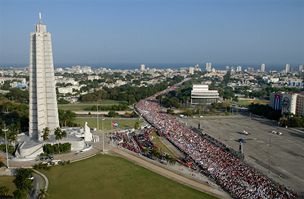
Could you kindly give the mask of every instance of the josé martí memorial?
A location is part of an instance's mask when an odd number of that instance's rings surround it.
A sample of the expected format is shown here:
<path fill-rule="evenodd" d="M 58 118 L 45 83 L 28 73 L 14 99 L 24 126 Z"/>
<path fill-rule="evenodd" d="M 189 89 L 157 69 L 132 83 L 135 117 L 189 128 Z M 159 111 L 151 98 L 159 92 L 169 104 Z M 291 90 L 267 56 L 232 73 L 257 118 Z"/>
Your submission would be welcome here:
<path fill-rule="evenodd" d="M 94 138 L 86 122 L 83 128 L 72 128 L 66 127 L 60 129 L 66 131 L 67 136 L 59 141 L 55 139 L 54 130 L 59 127 L 58 109 L 56 96 L 54 72 L 52 48 L 51 35 L 46 29 L 46 25 L 42 23 L 41 17 L 41 13 L 39 13 L 39 21 L 35 28 L 35 32 L 30 34 L 30 49 L 29 78 L 29 130 L 28 134 L 26 133 L 19 134 L 17 141 L 17 149 L 15 153 L 16 159 L 23 160 L 33 159 L 43 152 L 43 145 L 47 143 L 51 144 L 56 143 L 71 143 L 71 150 L 74 151 L 86 150 L 90 148 L 90 142 L 98 140 L 98 138 Z M 45 128 L 49 128 L 49 135 L 47 140 L 43 141 L 43 132 Z"/>

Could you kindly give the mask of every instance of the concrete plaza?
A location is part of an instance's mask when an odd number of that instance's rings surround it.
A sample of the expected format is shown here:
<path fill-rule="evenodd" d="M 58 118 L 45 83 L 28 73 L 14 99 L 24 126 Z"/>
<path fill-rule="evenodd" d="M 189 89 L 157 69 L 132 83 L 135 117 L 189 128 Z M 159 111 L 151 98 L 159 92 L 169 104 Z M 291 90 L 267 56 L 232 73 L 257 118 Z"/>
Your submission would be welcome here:
<path fill-rule="evenodd" d="M 242 116 L 243 115 L 237 115 L 233 116 L 214 116 L 199 118 L 178 119 L 190 126 L 197 127 L 199 122 L 202 129 L 208 134 L 236 150 L 238 150 L 239 144 L 237 141 L 240 138 L 244 138 L 246 142 L 244 146 L 245 161 L 262 172 L 263 173 L 276 181 L 299 192 L 304 192 L 304 133 L 296 129 L 277 127 L 277 123 L 262 118 Z M 272 133 L 273 130 L 278 132 L 282 132 L 282 135 L 277 135 Z M 247 131 L 249 135 L 240 134 L 243 130 Z"/>

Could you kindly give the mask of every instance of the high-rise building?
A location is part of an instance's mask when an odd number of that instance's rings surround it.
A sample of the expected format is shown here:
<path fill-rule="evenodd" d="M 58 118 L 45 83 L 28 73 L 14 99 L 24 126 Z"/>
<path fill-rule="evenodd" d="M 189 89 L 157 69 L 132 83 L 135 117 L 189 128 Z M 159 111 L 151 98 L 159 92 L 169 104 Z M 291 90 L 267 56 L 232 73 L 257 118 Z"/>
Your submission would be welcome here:
<path fill-rule="evenodd" d="M 42 134 L 44 128 L 48 127 L 52 133 L 55 128 L 59 127 L 58 112 L 56 93 L 55 88 L 55 84 L 54 71 L 52 50 L 51 35 L 46 29 L 46 25 L 43 24 L 41 20 L 41 13 L 39 13 L 39 21 L 34 32 L 30 34 L 30 61 L 29 68 L 30 80 L 29 85 L 30 83 L 29 93 L 30 97 L 29 112 L 29 136 L 36 140 L 42 140 Z"/>
<path fill-rule="evenodd" d="M 303 72 L 304 68 L 304 65 L 299 65 L 299 72 Z"/>
<path fill-rule="evenodd" d="M 141 72 L 145 71 L 145 64 L 141 64 L 140 67 L 140 71 L 143 71 Z"/>
<path fill-rule="evenodd" d="M 195 68 L 193 67 L 189 67 L 189 74 L 191 75 L 195 74 L 194 73 Z"/>
<path fill-rule="evenodd" d="M 236 72 L 241 72 L 242 70 L 242 66 L 237 66 L 236 68 Z"/>
<path fill-rule="evenodd" d="M 207 72 L 211 72 L 212 70 L 212 63 L 208 62 L 209 63 L 206 63 L 205 67 Z"/>
<path fill-rule="evenodd" d="M 265 64 L 261 64 L 260 69 L 260 71 L 264 73 L 266 69 L 266 65 Z"/>
<path fill-rule="evenodd" d="M 286 64 L 285 67 L 285 73 L 290 73 L 291 72 L 291 68 L 290 64 Z"/>
<path fill-rule="evenodd" d="M 199 64 L 196 64 L 194 67 L 194 71 L 201 71 Z"/>

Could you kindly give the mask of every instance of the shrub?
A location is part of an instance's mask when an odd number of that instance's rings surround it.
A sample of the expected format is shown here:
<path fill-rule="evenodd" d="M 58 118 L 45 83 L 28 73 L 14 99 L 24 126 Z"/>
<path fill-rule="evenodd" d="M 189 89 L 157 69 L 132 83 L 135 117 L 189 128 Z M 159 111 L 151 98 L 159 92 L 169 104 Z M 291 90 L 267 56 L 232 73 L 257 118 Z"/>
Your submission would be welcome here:
<path fill-rule="evenodd" d="M 62 153 L 66 153 L 71 151 L 71 144 L 69 143 L 61 143 L 57 144 L 45 144 L 43 147 L 43 149 L 44 153 L 49 154 L 55 154 Z"/>

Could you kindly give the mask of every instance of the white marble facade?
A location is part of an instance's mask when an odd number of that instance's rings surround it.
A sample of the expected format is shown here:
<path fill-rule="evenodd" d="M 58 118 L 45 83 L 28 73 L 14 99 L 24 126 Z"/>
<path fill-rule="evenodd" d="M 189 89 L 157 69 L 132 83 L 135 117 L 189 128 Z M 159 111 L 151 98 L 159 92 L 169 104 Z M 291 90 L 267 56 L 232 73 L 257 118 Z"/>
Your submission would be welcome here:
<path fill-rule="evenodd" d="M 39 22 L 36 26 L 35 32 L 30 34 L 30 66 L 29 64 L 30 81 L 29 96 L 30 94 L 29 117 L 29 135 L 32 139 L 42 141 L 42 133 L 44 128 L 47 127 L 51 130 L 50 134 L 52 134 L 55 128 L 59 127 L 58 111 L 56 93 L 55 86 L 54 71 L 52 50 L 51 35 L 46 29 L 46 25 L 42 24 L 41 17 Z"/>

